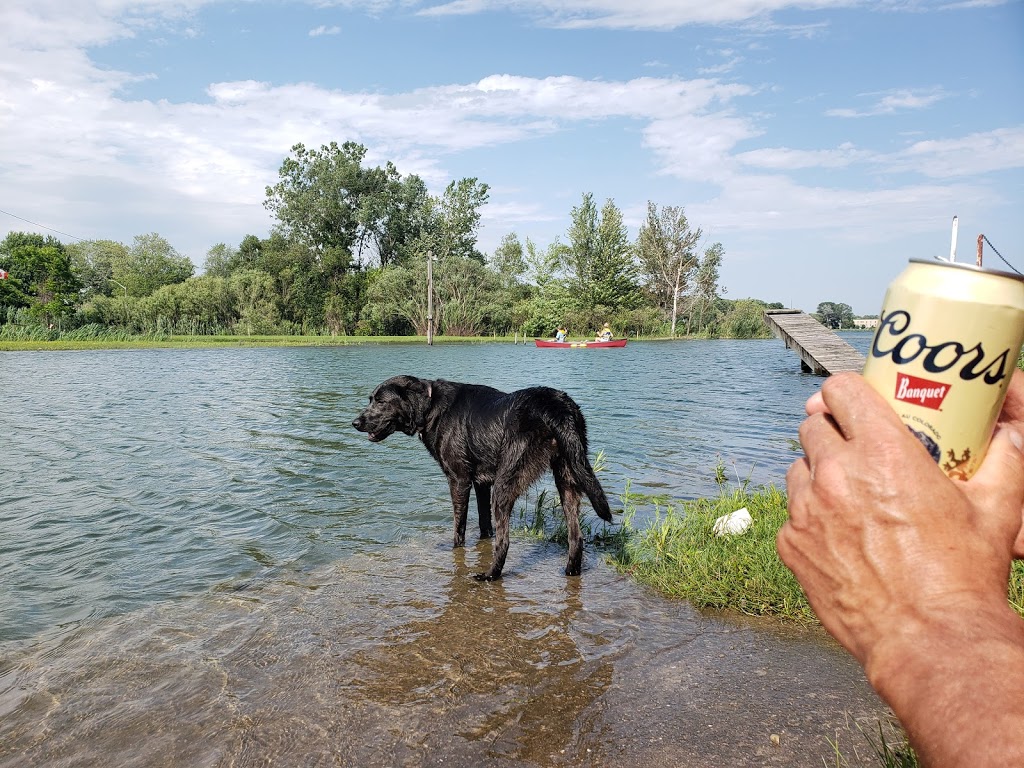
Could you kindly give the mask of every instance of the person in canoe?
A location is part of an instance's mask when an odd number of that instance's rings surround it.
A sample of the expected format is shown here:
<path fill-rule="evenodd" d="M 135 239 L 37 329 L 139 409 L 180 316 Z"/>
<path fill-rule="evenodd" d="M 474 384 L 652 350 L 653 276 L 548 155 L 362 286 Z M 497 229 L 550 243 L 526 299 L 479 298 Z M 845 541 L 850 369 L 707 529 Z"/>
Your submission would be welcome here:
<path fill-rule="evenodd" d="M 555 336 L 554 341 L 558 342 L 563 343 L 567 341 L 567 331 L 564 325 L 560 325 L 557 330 Z"/>
<path fill-rule="evenodd" d="M 595 340 L 600 342 L 604 342 L 611 341 L 613 337 L 609 322 L 606 322 L 601 330 L 596 337 Z"/>

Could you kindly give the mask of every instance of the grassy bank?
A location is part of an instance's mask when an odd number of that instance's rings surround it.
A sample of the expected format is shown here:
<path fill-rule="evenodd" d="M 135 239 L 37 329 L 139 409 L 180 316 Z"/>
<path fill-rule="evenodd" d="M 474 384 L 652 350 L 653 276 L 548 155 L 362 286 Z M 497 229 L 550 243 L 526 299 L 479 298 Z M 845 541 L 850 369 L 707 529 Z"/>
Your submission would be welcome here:
<path fill-rule="evenodd" d="M 404 336 L 376 336 L 372 337 L 356 336 L 181 336 L 157 334 L 152 336 L 122 335 L 112 334 L 94 338 L 76 338 L 72 332 L 53 339 L 12 339 L 0 337 L 0 351 L 53 351 L 76 350 L 172 348 L 190 349 L 223 348 L 296 347 L 328 347 L 361 345 L 426 344 L 426 337 Z M 445 336 L 433 338 L 436 345 L 496 342 L 514 342 L 513 337 L 502 338 L 460 337 Z"/>
<path fill-rule="evenodd" d="M 684 599 L 700 608 L 729 609 L 752 615 L 774 616 L 802 623 L 814 622 L 815 618 L 796 579 L 780 560 L 775 549 L 775 535 L 786 519 L 786 494 L 773 485 L 751 492 L 739 487 L 716 498 L 677 502 L 640 496 L 626 491 L 622 498 L 624 508 L 622 534 L 610 552 L 612 561 L 618 569 L 667 596 Z M 745 507 L 753 518 L 750 529 L 741 535 L 718 536 L 712 531 L 717 518 Z M 633 522 L 638 511 L 645 508 L 650 522 L 636 529 Z"/>
<path fill-rule="evenodd" d="M 785 492 L 772 486 L 750 490 L 743 486 L 724 491 L 716 498 L 674 502 L 630 493 L 628 489 L 622 498 L 624 510 L 621 528 L 614 533 L 597 531 L 595 542 L 604 546 L 612 563 L 622 572 L 670 597 L 684 599 L 701 608 L 733 610 L 751 615 L 769 616 L 800 623 L 813 623 L 817 621 L 798 582 L 777 556 L 774 538 L 787 517 Z M 741 535 L 717 536 L 713 530 L 716 519 L 744 507 L 751 513 L 752 525 Z M 1024 617 L 1024 561 L 1016 561 L 1013 566 L 1008 594 L 1009 603 Z M 636 528 L 633 523 L 639 510 L 645 510 L 648 523 Z"/>

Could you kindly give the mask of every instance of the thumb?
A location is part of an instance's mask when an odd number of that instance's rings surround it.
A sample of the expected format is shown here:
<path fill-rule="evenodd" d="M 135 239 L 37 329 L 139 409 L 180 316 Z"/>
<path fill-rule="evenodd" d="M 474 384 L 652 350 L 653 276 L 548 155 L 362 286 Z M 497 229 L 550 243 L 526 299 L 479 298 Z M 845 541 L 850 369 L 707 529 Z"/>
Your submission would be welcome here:
<path fill-rule="evenodd" d="M 999 536 L 1014 540 L 1013 551 L 1015 557 L 1024 557 L 1024 469 L 1024 434 L 1015 426 L 1006 425 L 996 431 L 980 468 L 966 485 L 982 519 L 978 519 L 980 524 L 998 530 Z"/>

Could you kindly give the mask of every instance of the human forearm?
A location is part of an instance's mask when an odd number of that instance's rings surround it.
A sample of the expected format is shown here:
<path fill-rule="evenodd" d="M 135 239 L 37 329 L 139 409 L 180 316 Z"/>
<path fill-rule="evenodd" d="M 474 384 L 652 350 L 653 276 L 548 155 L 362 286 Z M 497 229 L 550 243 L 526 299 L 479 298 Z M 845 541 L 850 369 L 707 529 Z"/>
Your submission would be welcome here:
<path fill-rule="evenodd" d="M 981 610 L 934 612 L 925 620 L 911 618 L 865 659 L 865 670 L 872 685 L 889 704 L 907 732 L 924 765 L 939 768 L 982 768 L 1024 765 L 1024 693 L 1019 686 L 1024 679 L 1024 621 L 1004 603 Z"/>

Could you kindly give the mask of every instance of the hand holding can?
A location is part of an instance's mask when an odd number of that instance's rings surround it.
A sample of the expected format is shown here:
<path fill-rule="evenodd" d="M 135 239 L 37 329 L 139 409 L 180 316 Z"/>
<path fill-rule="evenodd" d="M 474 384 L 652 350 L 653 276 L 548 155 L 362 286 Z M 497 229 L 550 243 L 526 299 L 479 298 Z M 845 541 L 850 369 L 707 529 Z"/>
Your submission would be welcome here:
<path fill-rule="evenodd" d="M 1024 277 L 954 262 L 911 260 L 907 267 L 888 287 L 879 321 L 863 370 L 864 378 L 889 402 L 947 476 L 967 480 L 979 467 L 987 449 L 1024 341 Z"/>

